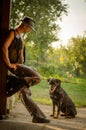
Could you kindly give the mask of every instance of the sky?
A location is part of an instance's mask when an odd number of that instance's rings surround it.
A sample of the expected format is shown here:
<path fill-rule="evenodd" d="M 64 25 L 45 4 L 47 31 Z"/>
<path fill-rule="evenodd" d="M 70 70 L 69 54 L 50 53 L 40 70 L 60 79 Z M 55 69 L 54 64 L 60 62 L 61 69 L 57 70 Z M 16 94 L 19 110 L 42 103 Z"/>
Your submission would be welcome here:
<path fill-rule="evenodd" d="M 68 4 L 68 16 L 64 15 L 62 18 L 62 20 L 59 24 L 61 28 L 61 30 L 59 34 L 61 40 L 59 41 L 61 42 L 57 42 L 53 43 L 53 47 L 55 47 L 59 45 L 60 44 L 66 45 L 68 41 L 71 37 L 77 37 L 79 35 L 83 35 L 84 33 L 85 30 L 86 32 L 86 0 L 65 0 L 65 3 Z"/>

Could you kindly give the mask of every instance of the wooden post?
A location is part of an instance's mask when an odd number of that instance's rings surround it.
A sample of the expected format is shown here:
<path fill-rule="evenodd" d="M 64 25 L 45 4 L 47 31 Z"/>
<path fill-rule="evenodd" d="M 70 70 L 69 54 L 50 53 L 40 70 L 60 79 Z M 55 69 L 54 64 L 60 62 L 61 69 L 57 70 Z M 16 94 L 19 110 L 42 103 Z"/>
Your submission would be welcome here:
<path fill-rule="evenodd" d="M 3 45 L 3 42 L 5 34 L 9 28 L 9 24 L 10 14 L 10 0 L 0 0 L 0 50 L 2 45 Z M 1 55 L 1 50 L 0 53 L 0 118 L 3 118 L 3 115 L 6 115 L 6 97 L 2 95 L 4 95 L 6 91 L 6 79 L 7 69 L 5 64 Z"/>

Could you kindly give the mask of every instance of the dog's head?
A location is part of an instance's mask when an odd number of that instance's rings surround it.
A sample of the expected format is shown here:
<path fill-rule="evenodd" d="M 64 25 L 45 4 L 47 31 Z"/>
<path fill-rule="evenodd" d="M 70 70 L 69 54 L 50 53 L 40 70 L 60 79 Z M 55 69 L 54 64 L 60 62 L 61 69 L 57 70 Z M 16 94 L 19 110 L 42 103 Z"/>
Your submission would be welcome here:
<path fill-rule="evenodd" d="M 50 94 L 53 94 L 56 90 L 60 88 L 61 80 L 54 78 L 50 78 L 52 79 L 47 79 L 48 82 L 50 86 Z"/>

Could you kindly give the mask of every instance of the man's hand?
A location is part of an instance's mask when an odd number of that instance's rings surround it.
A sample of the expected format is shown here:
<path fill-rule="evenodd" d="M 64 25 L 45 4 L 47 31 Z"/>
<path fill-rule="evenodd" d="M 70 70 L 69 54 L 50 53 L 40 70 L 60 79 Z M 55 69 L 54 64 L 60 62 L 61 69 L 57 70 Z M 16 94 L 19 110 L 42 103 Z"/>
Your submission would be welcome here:
<path fill-rule="evenodd" d="M 16 63 L 17 64 L 10 64 L 9 67 L 10 68 L 14 70 L 15 71 L 20 64 Z"/>

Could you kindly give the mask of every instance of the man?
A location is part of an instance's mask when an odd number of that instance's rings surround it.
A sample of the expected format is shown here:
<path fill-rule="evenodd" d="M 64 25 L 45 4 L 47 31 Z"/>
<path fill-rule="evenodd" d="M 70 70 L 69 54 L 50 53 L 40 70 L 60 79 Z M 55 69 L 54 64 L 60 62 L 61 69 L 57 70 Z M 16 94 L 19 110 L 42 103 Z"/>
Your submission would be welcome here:
<path fill-rule="evenodd" d="M 29 112 L 30 112 L 31 116 L 33 116 L 32 122 L 37 123 L 48 123 L 49 121 L 45 116 L 43 113 L 30 97 L 30 90 L 27 88 L 34 85 L 40 82 L 41 81 L 41 77 L 37 71 L 30 67 L 28 67 L 24 65 L 22 65 L 24 62 L 24 46 L 22 38 L 22 34 L 25 33 L 32 32 L 32 29 L 33 31 L 35 26 L 35 22 L 32 18 L 28 17 L 25 17 L 22 21 L 20 25 L 15 29 L 10 30 L 6 39 L 2 47 L 2 51 L 4 62 L 5 60 L 6 65 L 11 72 L 16 75 L 7 76 L 7 93 L 6 93 L 8 97 L 14 94 L 14 93 L 19 91 L 20 95 L 20 97 L 23 103 L 26 107 Z"/>

